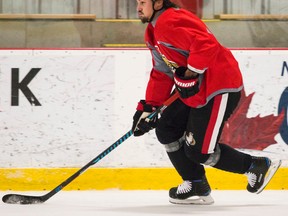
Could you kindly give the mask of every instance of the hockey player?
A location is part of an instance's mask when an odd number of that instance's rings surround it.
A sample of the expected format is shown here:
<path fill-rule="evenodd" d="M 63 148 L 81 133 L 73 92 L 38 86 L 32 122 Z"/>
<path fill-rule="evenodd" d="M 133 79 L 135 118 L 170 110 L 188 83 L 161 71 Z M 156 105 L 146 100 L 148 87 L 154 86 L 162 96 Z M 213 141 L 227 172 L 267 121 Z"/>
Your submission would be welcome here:
<path fill-rule="evenodd" d="M 156 127 L 156 135 L 159 142 L 165 146 L 168 156 L 176 170 L 183 179 L 183 183 L 177 187 L 171 188 L 169 192 L 170 202 L 180 204 L 212 204 L 214 201 L 210 194 L 211 189 L 205 175 L 204 165 L 230 172 L 247 175 L 248 179 L 247 191 L 254 193 L 261 193 L 280 165 L 281 161 L 274 165 L 268 157 L 256 157 L 240 152 L 225 144 L 218 142 L 225 122 L 236 107 L 240 99 L 240 93 L 243 88 L 242 76 L 237 62 L 230 51 L 221 45 L 201 20 L 190 12 L 179 8 L 168 0 L 137 0 L 137 10 L 140 20 L 144 23 L 148 23 L 145 34 L 145 41 L 152 54 L 153 66 L 147 86 L 145 99 L 139 102 L 133 118 L 133 126 L 134 136 L 140 136 Z M 156 107 L 161 105 L 169 96 L 174 86 L 181 96 L 162 113 L 160 119 L 155 118 L 151 120 L 145 119 Z"/>

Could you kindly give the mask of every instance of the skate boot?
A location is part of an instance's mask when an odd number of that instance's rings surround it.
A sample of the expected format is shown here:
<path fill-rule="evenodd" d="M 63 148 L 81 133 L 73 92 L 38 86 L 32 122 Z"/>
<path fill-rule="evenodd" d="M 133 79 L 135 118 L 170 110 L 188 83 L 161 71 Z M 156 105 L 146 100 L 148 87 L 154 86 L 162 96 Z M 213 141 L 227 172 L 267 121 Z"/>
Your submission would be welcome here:
<path fill-rule="evenodd" d="M 280 166 L 281 164 L 281 160 L 273 162 L 268 158 L 266 157 L 252 157 L 252 163 L 249 169 L 248 170 L 245 174 L 248 178 L 248 182 L 247 189 L 249 192 L 258 194 L 263 191 L 266 186 L 274 175 Z"/>
<path fill-rule="evenodd" d="M 214 201 L 210 194 L 211 193 L 211 189 L 207 180 L 205 176 L 201 178 L 203 179 L 195 180 L 185 180 L 182 184 L 177 187 L 174 187 L 170 189 L 169 193 L 169 197 L 170 197 L 169 201 L 174 204 L 192 204 L 205 205 L 209 205 L 214 203 Z"/>

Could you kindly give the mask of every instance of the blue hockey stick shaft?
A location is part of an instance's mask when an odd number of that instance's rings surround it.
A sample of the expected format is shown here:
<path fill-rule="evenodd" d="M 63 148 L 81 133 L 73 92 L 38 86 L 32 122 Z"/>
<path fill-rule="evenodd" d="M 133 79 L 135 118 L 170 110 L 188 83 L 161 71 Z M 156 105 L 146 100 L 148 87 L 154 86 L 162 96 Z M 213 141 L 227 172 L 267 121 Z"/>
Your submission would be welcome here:
<path fill-rule="evenodd" d="M 15 204 L 34 204 L 43 203 L 49 199 L 54 195 L 60 191 L 90 167 L 98 162 L 112 151 L 126 140 L 133 135 L 133 132 L 134 131 L 130 130 L 115 142 L 103 151 L 97 156 L 71 176 L 64 181 L 52 190 L 46 194 L 41 196 L 35 196 L 16 194 L 9 194 L 5 195 L 1 198 L 4 203 Z M 162 106 L 161 106 L 149 115 L 147 118 L 152 118 L 162 112 L 168 106 L 176 100 L 179 96 L 178 92 L 176 91 L 169 99 L 164 102 Z"/>

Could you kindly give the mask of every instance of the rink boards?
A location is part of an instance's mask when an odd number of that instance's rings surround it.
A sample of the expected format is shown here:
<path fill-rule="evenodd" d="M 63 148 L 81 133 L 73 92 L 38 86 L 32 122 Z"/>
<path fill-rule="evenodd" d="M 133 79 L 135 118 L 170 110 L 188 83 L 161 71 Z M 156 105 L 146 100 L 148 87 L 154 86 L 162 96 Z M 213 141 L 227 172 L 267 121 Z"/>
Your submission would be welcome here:
<path fill-rule="evenodd" d="M 0 107 L 1 129 L 0 186 L 0 190 L 49 190 L 63 181 L 87 163 L 130 129 L 137 102 L 144 97 L 146 84 L 148 79 L 151 66 L 151 59 L 149 51 L 145 49 L 63 49 L 59 50 L 51 49 L 1 49 L 0 54 Z M 166 189 L 176 184 L 180 183 L 180 179 L 172 168 L 163 147 L 158 143 L 153 132 L 139 138 L 131 137 L 115 150 L 109 154 L 72 183 L 66 189 L 105 189 L 110 188 L 133 189 Z M 270 115 L 279 115 L 279 106 L 287 112 L 288 62 L 288 49 L 244 49 L 232 51 L 238 61 L 243 74 L 244 83 L 247 95 L 255 92 L 247 114 L 247 118 L 252 118 L 256 116 L 263 118 Z M 263 149 L 251 152 L 255 154 L 268 155 L 274 158 L 283 159 L 284 163 L 268 187 L 272 189 L 287 189 L 287 160 L 288 156 L 287 113 L 279 132 L 271 135 L 273 141 Z M 223 172 L 215 169 L 207 168 L 207 174 L 212 187 L 219 189 L 246 189 L 246 178 L 240 175 Z"/>

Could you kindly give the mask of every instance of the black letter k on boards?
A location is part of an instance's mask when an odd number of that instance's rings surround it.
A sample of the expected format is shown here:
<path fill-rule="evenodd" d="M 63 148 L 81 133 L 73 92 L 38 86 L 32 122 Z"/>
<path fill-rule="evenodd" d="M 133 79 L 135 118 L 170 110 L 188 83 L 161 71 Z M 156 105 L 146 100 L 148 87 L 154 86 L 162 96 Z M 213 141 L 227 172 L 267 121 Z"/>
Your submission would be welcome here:
<path fill-rule="evenodd" d="M 11 105 L 14 106 L 18 106 L 19 104 L 19 91 L 20 89 L 32 106 L 41 106 L 40 102 L 39 102 L 35 96 L 29 88 L 28 85 L 31 81 L 37 74 L 41 69 L 42 68 L 32 68 L 27 75 L 23 78 L 21 82 L 19 82 L 19 68 L 12 68 L 11 91 Z"/>

